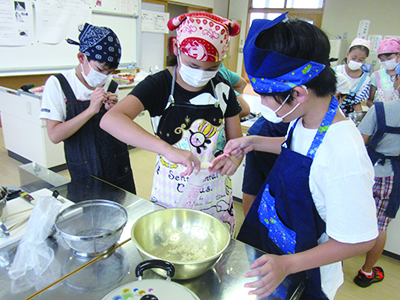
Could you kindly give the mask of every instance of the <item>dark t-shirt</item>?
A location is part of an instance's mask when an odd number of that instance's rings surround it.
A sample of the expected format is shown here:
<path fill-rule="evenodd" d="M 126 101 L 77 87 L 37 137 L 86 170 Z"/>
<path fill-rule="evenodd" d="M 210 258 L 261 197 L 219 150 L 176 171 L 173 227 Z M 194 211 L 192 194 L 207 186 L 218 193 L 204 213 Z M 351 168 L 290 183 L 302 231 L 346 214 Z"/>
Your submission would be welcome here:
<path fill-rule="evenodd" d="M 172 76 L 167 68 L 153 75 L 149 75 L 134 88 L 129 94 L 136 96 L 142 103 L 145 109 L 148 110 L 151 117 L 161 116 L 168 102 L 168 99 L 171 92 Z M 225 119 L 236 115 L 241 112 L 241 108 L 233 89 L 230 85 L 228 81 L 223 78 L 218 72 L 217 74 L 212 80 L 218 95 L 218 91 L 217 84 L 223 84 L 229 86 L 230 88 L 228 95 L 223 94 L 223 98 L 227 106 L 224 116 Z M 188 91 L 175 82 L 174 99 L 178 102 L 188 102 L 193 98 L 203 93 L 208 93 L 213 94 L 212 87 L 210 82 L 201 90 L 196 92 Z"/>

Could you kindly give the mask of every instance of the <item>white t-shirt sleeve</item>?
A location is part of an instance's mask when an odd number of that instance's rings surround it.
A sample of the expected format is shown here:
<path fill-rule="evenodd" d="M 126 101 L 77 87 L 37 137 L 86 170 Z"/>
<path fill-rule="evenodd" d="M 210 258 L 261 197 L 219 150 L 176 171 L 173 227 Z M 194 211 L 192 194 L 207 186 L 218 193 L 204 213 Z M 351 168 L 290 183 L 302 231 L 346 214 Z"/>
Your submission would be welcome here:
<path fill-rule="evenodd" d="M 361 135 L 355 126 L 349 120 L 334 124 L 329 129 L 322 144 L 316 154 L 310 173 L 310 187 L 317 210 L 326 223 L 326 232 L 328 236 L 340 242 L 347 243 L 359 243 L 369 241 L 376 238 L 378 234 L 375 203 L 372 193 L 374 181 L 374 170 L 364 145 Z"/>
<path fill-rule="evenodd" d="M 60 84 L 58 80 L 55 76 L 51 76 L 46 80 L 45 86 L 42 97 L 40 116 L 41 119 L 47 119 L 57 121 L 64 122 L 66 118 L 66 106 L 65 97 Z"/>

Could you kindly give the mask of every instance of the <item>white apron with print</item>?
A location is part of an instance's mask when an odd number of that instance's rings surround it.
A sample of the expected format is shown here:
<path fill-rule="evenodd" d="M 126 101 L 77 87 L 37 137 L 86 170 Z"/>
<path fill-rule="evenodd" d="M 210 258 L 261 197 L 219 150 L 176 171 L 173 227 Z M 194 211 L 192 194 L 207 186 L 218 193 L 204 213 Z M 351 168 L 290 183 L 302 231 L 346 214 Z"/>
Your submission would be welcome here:
<path fill-rule="evenodd" d="M 235 227 L 235 216 L 233 204 L 232 183 L 229 176 L 222 176 L 217 173 L 210 173 L 206 171 L 206 175 L 201 186 L 196 202 L 193 208 L 211 214 L 225 223 L 233 235 Z M 217 145 L 220 145 L 225 143 L 224 119 L 222 118 L 219 126 L 214 126 L 206 120 L 196 116 L 196 118 L 187 129 L 185 125 L 185 120 L 182 120 L 182 125 L 175 128 L 175 133 L 181 133 L 181 139 L 172 146 L 190 151 L 202 162 L 210 162 L 215 158 L 214 154 L 217 150 Z M 187 169 L 184 166 L 172 163 L 162 156 L 157 154 L 156 165 L 152 190 L 151 201 L 155 202 L 167 207 L 179 207 L 178 203 L 189 180 L 189 176 L 179 176 Z M 189 105 L 193 106 L 193 114 L 191 118 L 200 111 L 199 106 L 208 107 L 212 105 L 213 109 L 222 109 L 227 108 L 221 102 L 217 97 L 213 86 L 214 93 L 214 97 L 208 93 L 204 93 L 190 100 L 190 104 L 186 103 L 184 105 L 187 110 Z M 170 100 L 166 108 L 170 107 L 171 111 L 168 115 L 178 115 L 171 113 L 174 109 L 179 110 L 179 104 L 173 101 L 173 87 L 172 85 Z M 168 117 L 163 121 L 168 123 Z M 219 146 L 218 150 L 224 147 Z M 193 172 L 191 176 L 196 176 Z M 173 86 L 175 81 L 173 78 Z"/>

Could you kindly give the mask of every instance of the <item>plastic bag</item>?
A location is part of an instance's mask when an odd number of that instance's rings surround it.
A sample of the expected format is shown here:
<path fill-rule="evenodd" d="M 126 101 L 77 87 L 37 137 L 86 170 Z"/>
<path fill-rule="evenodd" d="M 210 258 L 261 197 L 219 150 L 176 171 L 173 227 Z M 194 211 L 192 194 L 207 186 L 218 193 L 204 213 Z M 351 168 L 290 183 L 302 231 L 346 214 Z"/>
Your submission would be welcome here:
<path fill-rule="evenodd" d="M 31 215 L 28 222 L 26 231 L 19 243 L 15 257 L 12 265 L 8 272 L 9 277 L 13 280 L 25 275 L 28 270 L 33 270 L 36 276 L 40 276 L 48 267 L 54 259 L 54 251 L 45 242 L 51 232 L 58 214 L 61 207 L 62 203 L 53 197 L 39 197 L 36 201 Z"/>
<path fill-rule="evenodd" d="M 199 197 L 203 182 L 208 175 L 210 175 L 210 173 L 208 169 L 201 169 L 197 174 L 193 173 L 190 175 L 189 179 L 177 204 L 177 207 L 188 208 L 189 208 L 193 209 Z"/>

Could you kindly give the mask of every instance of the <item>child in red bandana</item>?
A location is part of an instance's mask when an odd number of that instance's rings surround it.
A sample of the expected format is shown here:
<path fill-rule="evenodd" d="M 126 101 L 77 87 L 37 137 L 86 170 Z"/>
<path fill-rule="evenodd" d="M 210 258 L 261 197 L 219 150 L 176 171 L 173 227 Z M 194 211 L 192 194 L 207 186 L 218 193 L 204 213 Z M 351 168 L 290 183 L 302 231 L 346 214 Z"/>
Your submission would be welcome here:
<path fill-rule="evenodd" d="M 191 176 L 200 176 L 193 173 L 200 170 L 201 162 L 210 163 L 222 150 L 227 140 L 242 136 L 239 118 L 241 109 L 231 85 L 218 72 L 222 59 L 226 56 L 230 36 L 237 35 L 240 30 L 239 25 L 221 17 L 203 12 L 196 12 L 181 15 L 168 21 L 169 30 L 176 30 L 177 36 L 173 46 L 173 52 L 177 59 L 177 64 L 173 67 L 149 76 L 135 87 L 131 93 L 104 116 L 101 122 L 102 128 L 121 140 L 134 146 L 158 153 L 151 197 L 151 201 L 170 207 L 178 207 L 181 196 Z M 241 161 L 233 157 L 223 157 L 205 173 L 202 185 L 196 200 L 182 205 L 209 213 L 222 220 L 233 234 L 235 223 L 231 181 L 228 175 L 233 175 Z M 151 135 L 131 120 L 144 110 L 149 111 L 156 136 Z"/>

